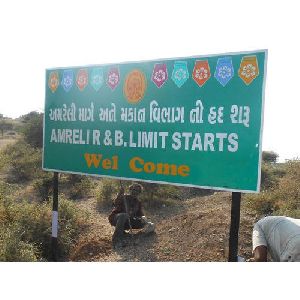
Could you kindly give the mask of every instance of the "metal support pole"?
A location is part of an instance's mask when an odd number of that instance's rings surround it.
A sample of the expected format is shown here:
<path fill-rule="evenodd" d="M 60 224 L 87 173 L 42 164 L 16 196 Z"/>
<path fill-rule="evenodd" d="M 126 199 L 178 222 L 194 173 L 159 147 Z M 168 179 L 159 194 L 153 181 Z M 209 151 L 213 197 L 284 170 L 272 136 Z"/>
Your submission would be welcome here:
<path fill-rule="evenodd" d="M 237 262 L 238 254 L 238 236 L 239 232 L 240 216 L 240 214 L 241 192 L 232 192 L 231 217 L 230 233 L 229 240 L 229 254 L 228 261 L 231 262 Z"/>
<path fill-rule="evenodd" d="M 53 199 L 52 218 L 52 238 L 51 242 L 52 250 L 52 259 L 53 261 L 57 261 L 57 243 L 58 223 L 58 173 L 56 172 L 54 172 L 53 181 Z"/>

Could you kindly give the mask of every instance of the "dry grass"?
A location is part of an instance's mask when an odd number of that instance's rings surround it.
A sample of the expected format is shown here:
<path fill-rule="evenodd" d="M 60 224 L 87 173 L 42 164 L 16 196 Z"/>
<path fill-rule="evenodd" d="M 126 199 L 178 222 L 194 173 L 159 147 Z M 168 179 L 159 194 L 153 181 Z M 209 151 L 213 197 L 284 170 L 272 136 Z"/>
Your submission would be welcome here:
<path fill-rule="evenodd" d="M 0 151 L 8 145 L 13 143 L 17 141 L 16 140 L 11 138 L 0 138 Z"/>

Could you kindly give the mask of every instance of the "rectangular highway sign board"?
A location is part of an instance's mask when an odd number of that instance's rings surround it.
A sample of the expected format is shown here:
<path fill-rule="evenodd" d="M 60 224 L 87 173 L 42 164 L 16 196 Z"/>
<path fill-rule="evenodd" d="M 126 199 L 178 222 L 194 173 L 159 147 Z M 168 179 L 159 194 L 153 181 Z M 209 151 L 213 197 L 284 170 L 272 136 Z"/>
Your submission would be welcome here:
<path fill-rule="evenodd" d="M 65 172 L 146 181 L 233 191 L 259 192 L 265 78 L 267 54 L 266 50 L 148 61 L 50 69 L 46 70 L 46 97 L 45 106 L 43 168 L 50 171 Z"/>

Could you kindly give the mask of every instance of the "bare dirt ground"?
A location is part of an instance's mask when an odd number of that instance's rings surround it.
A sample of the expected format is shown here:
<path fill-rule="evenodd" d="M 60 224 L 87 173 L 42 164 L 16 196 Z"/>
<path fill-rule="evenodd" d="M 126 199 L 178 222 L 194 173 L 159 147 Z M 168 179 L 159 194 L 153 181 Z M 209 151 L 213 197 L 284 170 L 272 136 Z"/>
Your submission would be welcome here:
<path fill-rule="evenodd" d="M 71 261 L 97 261 L 104 262 L 127 261 L 157 262 L 174 261 L 196 261 L 202 262 L 212 261 L 219 262 L 228 260 L 228 245 L 230 221 L 231 193 L 218 192 L 210 196 L 193 198 L 185 201 L 178 201 L 177 204 L 170 207 L 163 207 L 159 210 L 147 213 L 148 218 L 156 224 L 156 233 L 151 235 L 145 236 L 136 232 L 133 236 L 127 238 L 128 246 L 116 250 L 112 248 L 111 242 L 111 238 L 114 228 L 109 225 L 107 218 L 109 211 L 97 212 L 95 199 L 82 200 L 78 205 L 89 212 L 91 225 L 88 231 L 82 234 L 71 254 Z M 247 259 L 251 257 L 251 241 L 252 227 L 255 220 L 255 216 L 250 214 L 242 204 L 239 240 L 239 254 Z"/>

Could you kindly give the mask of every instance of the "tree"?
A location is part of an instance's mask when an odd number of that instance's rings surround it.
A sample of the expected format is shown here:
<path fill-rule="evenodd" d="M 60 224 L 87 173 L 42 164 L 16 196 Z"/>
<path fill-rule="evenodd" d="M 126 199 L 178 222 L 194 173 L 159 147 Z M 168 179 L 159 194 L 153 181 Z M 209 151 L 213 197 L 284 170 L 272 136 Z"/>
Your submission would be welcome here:
<path fill-rule="evenodd" d="M 276 163 L 279 156 L 278 154 L 272 151 L 263 151 L 262 156 L 262 158 L 263 162 L 268 163 Z"/>
<path fill-rule="evenodd" d="M 26 142 L 30 145 L 35 148 L 41 148 L 43 144 L 43 113 L 31 112 L 30 113 L 24 116 L 22 116 L 24 124 L 23 129 L 24 138 Z"/>
<path fill-rule="evenodd" d="M 36 111 L 31 111 L 33 112 L 30 112 L 26 114 L 21 116 L 20 118 L 21 122 L 26 123 L 30 122 L 33 119 L 39 116 L 41 114 Z"/>

